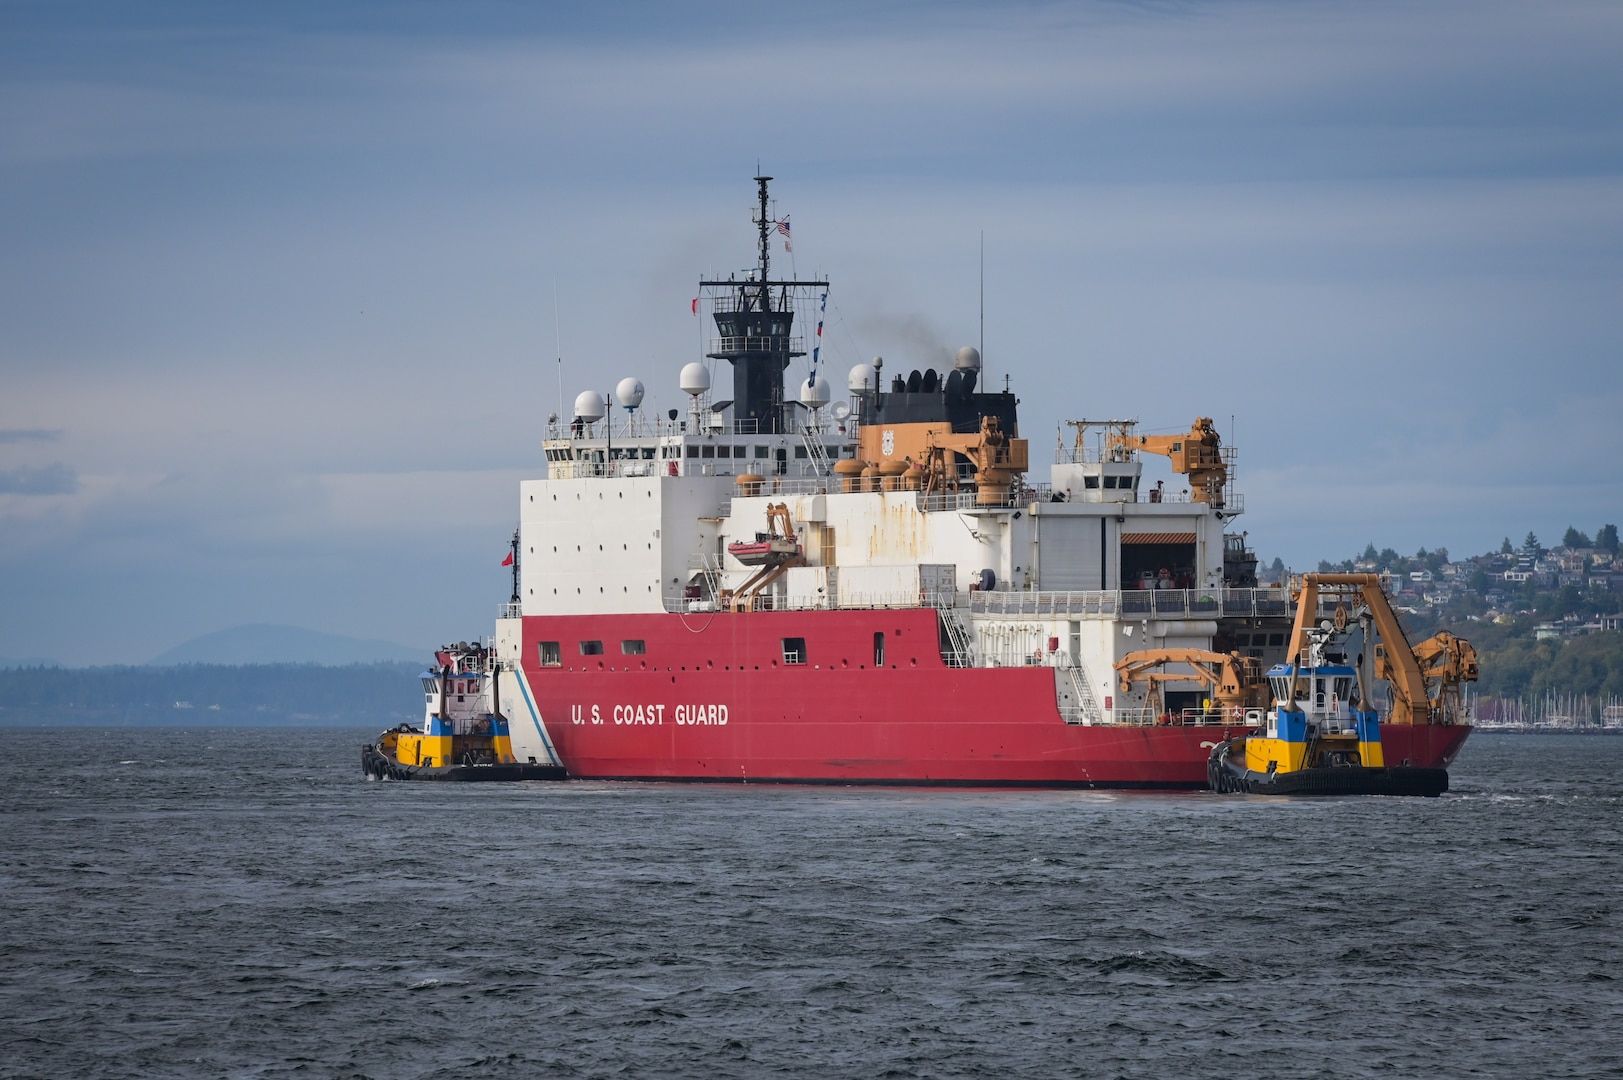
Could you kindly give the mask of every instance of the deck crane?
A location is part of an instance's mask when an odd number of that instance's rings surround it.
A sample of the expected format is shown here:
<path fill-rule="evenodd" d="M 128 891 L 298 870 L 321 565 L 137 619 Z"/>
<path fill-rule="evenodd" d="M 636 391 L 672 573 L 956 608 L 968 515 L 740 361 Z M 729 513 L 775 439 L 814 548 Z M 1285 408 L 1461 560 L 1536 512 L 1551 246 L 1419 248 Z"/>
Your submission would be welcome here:
<path fill-rule="evenodd" d="M 1115 664 L 1120 693 L 1131 693 L 1135 685 L 1147 684 L 1153 691 L 1164 683 L 1198 681 L 1209 687 L 1212 703 L 1222 713 L 1233 716 L 1243 715 L 1245 709 L 1264 706 L 1266 685 L 1261 679 L 1255 659 L 1236 653 L 1221 653 L 1191 648 L 1157 648 L 1132 651 Z M 1164 671 L 1166 664 L 1187 664 L 1189 671 Z"/>
<path fill-rule="evenodd" d="M 1447 723 L 1467 723 L 1470 719 L 1462 697 L 1462 683 L 1476 681 L 1479 676 L 1477 653 L 1471 643 L 1446 631 L 1441 631 L 1415 645 L 1414 651 L 1427 685 L 1434 722 Z"/>
<path fill-rule="evenodd" d="M 1453 724 L 1463 722 L 1464 712 L 1459 703 L 1459 683 L 1476 679 L 1476 654 L 1470 643 L 1451 634 L 1439 634 L 1412 648 L 1382 588 L 1380 576 L 1372 573 L 1310 573 L 1302 576 L 1296 594 L 1296 616 L 1287 653 L 1288 662 L 1299 664 L 1312 639 L 1322 599 L 1328 596 L 1359 601 L 1358 619 L 1373 625 L 1375 642 L 1369 653 L 1375 677 L 1389 682 L 1392 696 L 1390 711 L 1384 722 L 1395 724 Z M 1344 623 L 1348 616 L 1345 607 L 1337 606 L 1337 621 Z M 1434 694 L 1427 679 L 1434 680 L 1438 691 Z M 1364 665 L 1359 664 L 1360 681 L 1364 681 Z M 1368 701 L 1367 687 L 1360 687 Z"/>
<path fill-rule="evenodd" d="M 1228 469 L 1222 453 L 1220 436 L 1211 418 L 1198 417 L 1188 433 L 1167 436 L 1132 434 L 1130 430 L 1111 430 L 1106 439 L 1107 452 L 1122 449 L 1162 455 L 1168 458 L 1175 473 L 1188 475 L 1193 501 L 1221 508 L 1225 505 L 1225 490 L 1228 479 Z"/>

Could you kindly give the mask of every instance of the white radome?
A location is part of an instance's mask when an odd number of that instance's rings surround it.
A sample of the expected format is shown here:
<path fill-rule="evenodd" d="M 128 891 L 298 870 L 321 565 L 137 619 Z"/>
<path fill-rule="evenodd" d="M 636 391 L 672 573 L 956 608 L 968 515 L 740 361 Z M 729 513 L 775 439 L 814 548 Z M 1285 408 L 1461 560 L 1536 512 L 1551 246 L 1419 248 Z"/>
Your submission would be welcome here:
<path fill-rule="evenodd" d="M 639 407 L 643 400 L 645 392 L 643 382 L 633 377 L 627 377 L 619 381 L 616 388 L 616 398 L 621 406 L 629 410 L 633 410 Z"/>
<path fill-rule="evenodd" d="M 603 396 L 594 391 L 586 390 L 577 395 L 574 404 L 574 416 L 588 422 L 595 422 L 603 417 L 605 409 L 605 402 Z"/>
<path fill-rule="evenodd" d="M 875 388 L 877 381 L 877 370 L 873 364 L 865 363 L 859 363 L 852 367 L 848 375 L 848 390 L 854 393 L 859 392 L 871 391 Z"/>
<path fill-rule="evenodd" d="M 965 346 L 957 351 L 954 362 L 954 367 L 961 371 L 972 370 L 979 371 L 982 365 L 980 352 L 975 347 Z"/>
<path fill-rule="evenodd" d="M 709 371 L 703 363 L 695 361 L 687 364 L 681 369 L 679 376 L 679 386 L 682 391 L 692 396 L 697 397 L 709 391 L 711 387 L 711 377 Z"/>
<path fill-rule="evenodd" d="M 825 377 L 818 376 L 813 380 L 809 380 L 800 384 L 799 397 L 802 404 L 814 409 L 821 408 L 829 402 L 831 395 L 831 388 Z"/>

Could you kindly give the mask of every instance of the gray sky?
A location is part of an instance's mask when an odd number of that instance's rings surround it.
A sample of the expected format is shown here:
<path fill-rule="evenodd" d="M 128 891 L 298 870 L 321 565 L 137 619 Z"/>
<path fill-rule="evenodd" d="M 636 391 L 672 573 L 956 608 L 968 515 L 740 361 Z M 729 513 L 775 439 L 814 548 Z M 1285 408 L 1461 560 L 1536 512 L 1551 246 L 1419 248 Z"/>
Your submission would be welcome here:
<path fill-rule="evenodd" d="M 795 229 L 794 270 L 831 276 L 827 369 L 838 386 L 849 364 L 882 353 L 891 369 L 945 364 L 945 350 L 977 339 L 977 236 L 986 231 L 987 365 L 1024 397 L 1023 430 L 1044 462 L 1065 417 L 1129 414 L 1164 432 L 1210 414 L 1237 446 L 1253 546 L 1300 568 L 1376 545 L 1475 552 L 1532 529 L 1547 541 L 1623 517 L 1618 359 L 1623 340 L 1623 7 L 1615 3 L 1145 3 L 1008 4 L 626 5 L 573 15 L 520 4 L 0 4 L 0 655 L 47 655 L 72 663 L 141 661 L 188 637 L 244 622 L 281 622 L 416 645 L 486 632 L 507 587 L 499 562 L 516 516 L 517 481 L 542 471 L 537 439 L 558 401 L 555 339 L 562 344 L 566 397 L 636 374 L 660 410 L 680 403 L 675 372 L 700 351 L 688 303 L 699 275 L 751 264 L 750 183 L 759 159 Z"/>

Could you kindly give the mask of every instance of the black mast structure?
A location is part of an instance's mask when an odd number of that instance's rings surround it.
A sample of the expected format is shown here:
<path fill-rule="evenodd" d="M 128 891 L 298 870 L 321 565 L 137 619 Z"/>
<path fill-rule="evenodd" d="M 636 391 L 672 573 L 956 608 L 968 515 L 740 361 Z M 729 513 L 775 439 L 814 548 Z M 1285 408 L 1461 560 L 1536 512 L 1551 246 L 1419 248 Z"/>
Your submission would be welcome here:
<path fill-rule="evenodd" d="M 519 585 L 520 563 L 520 530 L 516 529 L 510 541 L 510 560 L 512 584 L 512 590 L 510 603 L 515 604 L 520 603 L 520 589 Z"/>
<path fill-rule="evenodd" d="M 749 433 L 778 433 L 786 430 L 783 374 L 793 358 L 806 355 L 800 339 L 793 337 L 794 302 L 808 294 L 803 290 L 828 289 L 827 280 L 773 280 L 770 275 L 769 237 L 777 224 L 768 211 L 768 176 L 757 176 L 759 208 L 754 220 L 758 227 L 758 267 L 746 280 L 701 280 L 701 294 L 710 298 L 717 336 L 707 357 L 728 360 L 734 367 L 734 394 L 732 406 L 735 431 Z"/>

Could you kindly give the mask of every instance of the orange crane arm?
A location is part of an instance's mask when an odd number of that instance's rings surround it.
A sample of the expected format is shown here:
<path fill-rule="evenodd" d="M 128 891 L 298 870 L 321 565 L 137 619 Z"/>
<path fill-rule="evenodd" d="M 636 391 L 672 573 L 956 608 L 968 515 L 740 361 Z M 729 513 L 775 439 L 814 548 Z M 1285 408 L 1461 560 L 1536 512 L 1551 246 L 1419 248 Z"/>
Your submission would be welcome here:
<path fill-rule="evenodd" d="M 1400 623 L 1381 586 L 1379 575 L 1370 573 L 1312 573 L 1303 575 L 1297 601 L 1297 610 L 1289 647 L 1288 662 L 1299 665 L 1308 641 L 1307 631 L 1317 617 L 1320 591 L 1328 587 L 1335 592 L 1355 592 L 1370 612 L 1379 638 L 1379 647 L 1376 652 L 1376 675 L 1391 683 L 1394 697 L 1389 722 L 1401 724 L 1426 723 L 1431 722 L 1431 709 L 1424 676 L 1415 652 L 1409 644 Z"/>
<path fill-rule="evenodd" d="M 1202 682 L 1212 688 L 1214 700 L 1223 705 L 1245 705 L 1254 688 L 1260 686 L 1255 661 L 1248 657 L 1190 648 L 1159 648 L 1133 651 L 1115 665 L 1121 692 L 1130 693 L 1135 684 L 1190 680 Z M 1167 663 L 1189 664 L 1192 670 L 1188 673 L 1152 673 L 1148 670 Z"/>
<path fill-rule="evenodd" d="M 1105 444 L 1109 450 L 1123 449 L 1151 453 L 1167 457 L 1174 472 L 1189 475 L 1194 500 L 1221 507 L 1224 503 L 1224 489 L 1227 483 L 1227 468 L 1222 457 L 1220 437 L 1210 417 L 1198 417 L 1187 434 L 1167 436 L 1140 436 L 1122 432 L 1111 432 Z"/>

